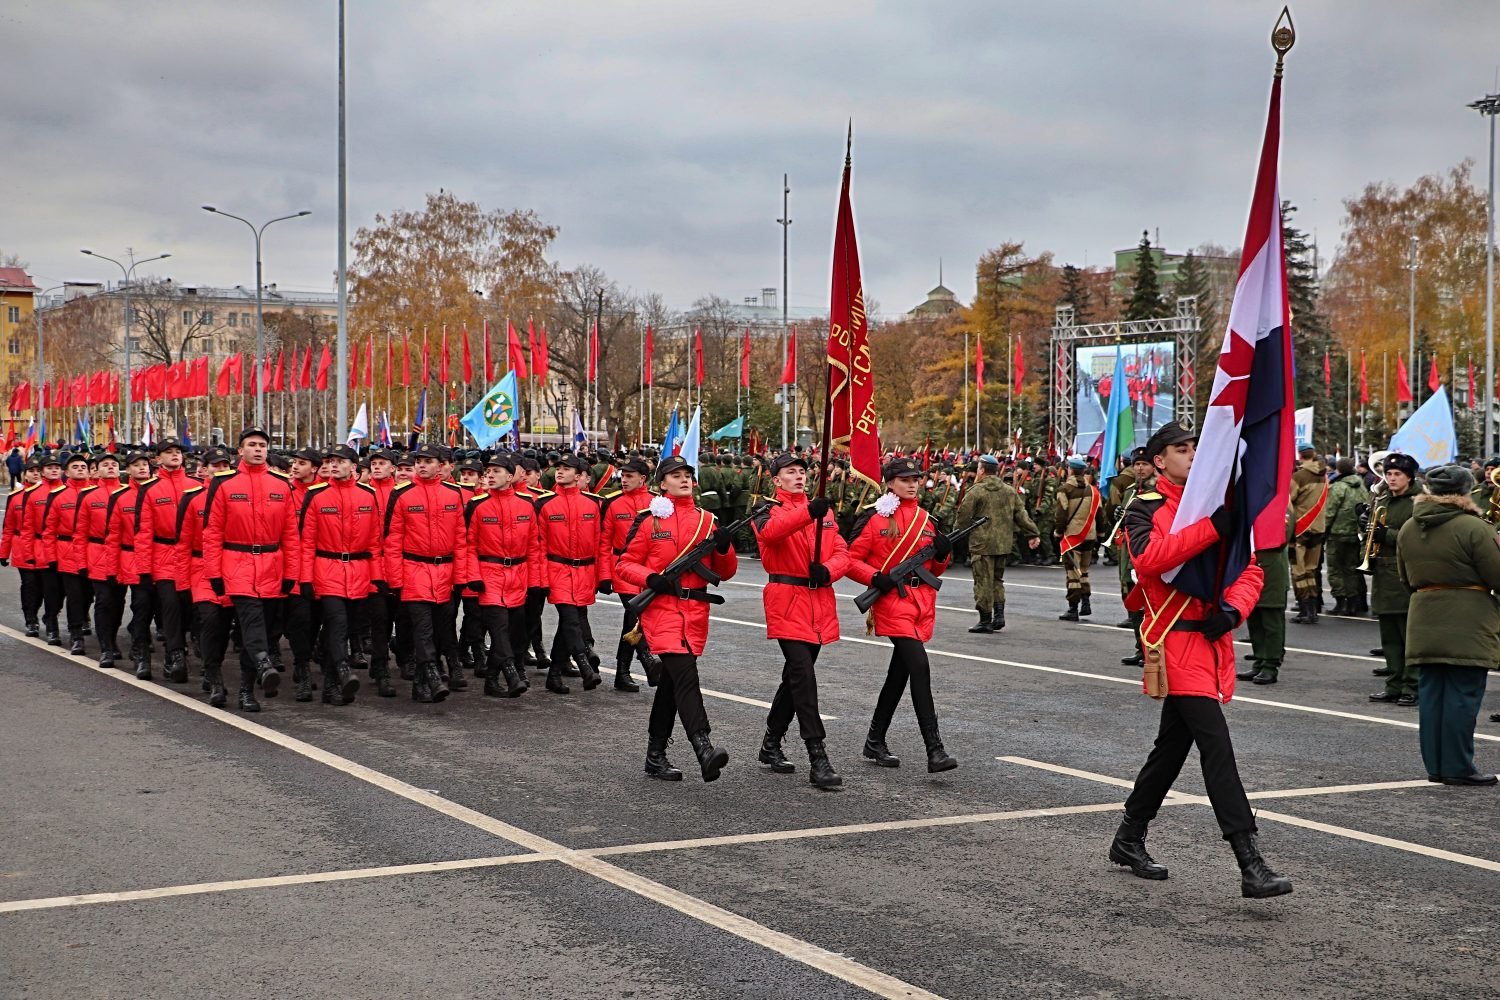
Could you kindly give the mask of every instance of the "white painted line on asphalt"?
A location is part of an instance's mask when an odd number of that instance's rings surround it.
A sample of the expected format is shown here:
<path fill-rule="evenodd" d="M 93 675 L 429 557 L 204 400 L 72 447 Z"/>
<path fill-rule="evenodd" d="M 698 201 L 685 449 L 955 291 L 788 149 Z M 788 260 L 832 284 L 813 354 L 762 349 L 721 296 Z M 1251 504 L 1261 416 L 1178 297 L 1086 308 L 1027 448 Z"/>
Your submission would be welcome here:
<path fill-rule="evenodd" d="M 145 889 L 5 901 L 0 901 L 0 913 L 28 911 L 109 903 L 132 902 L 251 889 L 260 889 L 455 871 L 556 859 L 541 854 L 529 853 L 514 855 L 298 874 L 189 884 Z"/>
<path fill-rule="evenodd" d="M 1247 797 L 1251 799 L 1272 799 L 1357 793 L 1372 791 L 1419 788 L 1436 789 L 1444 786 L 1422 779 L 1411 780 L 1328 786 L 1313 786 L 1305 788 L 1248 792 Z"/>
<path fill-rule="evenodd" d="M 579 852 L 597 857 L 651 853 L 665 851 L 772 842 L 962 825 L 991 823 L 1008 820 L 1119 811 L 1123 803 L 1112 802 L 1077 806 L 1051 807 L 891 821 L 885 821 L 835 826 L 750 833 L 703 838 L 620 845 L 586 850 Z"/>
<path fill-rule="evenodd" d="M 772 707 L 770 702 L 763 701 L 733 694 L 700 687 L 701 693 L 705 696 L 756 707 L 768 710 Z M 613 679 L 615 671 L 602 665 L 597 669 L 600 674 L 607 674 Z M 838 718 L 835 716 L 819 714 L 822 721 L 831 721 Z"/>
<path fill-rule="evenodd" d="M 469 825 L 670 908 L 678 912 L 890 1000 L 942 1000 L 936 995 L 843 956 L 770 928 L 709 903 L 464 806 L 316 746 L 224 710 L 212 708 L 180 692 L 136 678 L 116 669 L 99 667 L 0 624 L 0 634 L 87 670 L 123 683 L 305 757 L 446 816 Z"/>
<path fill-rule="evenodd" d="M 1312 820 L 1274 811 L 1256 810 L 1256 818 L 1280 823 L 1441 860 L 1490 871 L 1500 872 L 1500 861 L 1477 857 Z M 1069 775 L 1113 786 L 1131 786 L 1134 784 L 1110 776 L 1017 757 L 1000 758 L 1013 763 Z M 1201 804 L 1212 804 L 1206 796 L 1190 795 L 1173 791 L 1169 795 Z M 1433 784 L 1423 781 L 1416 784 Z"/>

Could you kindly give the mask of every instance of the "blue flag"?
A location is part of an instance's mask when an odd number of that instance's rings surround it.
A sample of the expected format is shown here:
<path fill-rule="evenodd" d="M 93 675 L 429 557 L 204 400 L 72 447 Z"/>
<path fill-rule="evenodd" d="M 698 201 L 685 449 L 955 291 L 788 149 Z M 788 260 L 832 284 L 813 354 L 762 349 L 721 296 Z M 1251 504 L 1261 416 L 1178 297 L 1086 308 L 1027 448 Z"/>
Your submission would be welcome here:
<path fill-rule="evenodd" d="M 710 434 L 710 440 L 738 439 L 744 435 L 744 416 L 742 415 Z"/>
<path fill-rule="evenodd" d="M 497 441 L 512 430 L 518 410 L 517 378 L 514 370 L 510 370 L 500 381 L 487 392 L 471 410 L 460 419 L 460 423 L 466 428 L 481 448 L 490 448 Z"/>
<path fill-rule="evenodd" d="M 1457 452 L 1456 434 L 1446 386 L 1440 386 L 1402 425 L 1390 440 L 1389 450 L 1406 454 L 1415 459 L 1420 467 L 1428 468 L 1453 462 Z"/>
<path fill-rule="evenodd" d="M 410 431 L 407 449 L 411 450 L 417 447 L 424 428 L 427 397 L 427 391 L 424 387 L 420 397 L 418 409 Z"/>
<path fill-rule="evenodd" d="M 672 455 L 678 432 L 678 415 L 674 405 L 662 442 L 662 452 L 663 457 Z"/>
<path fill-rule="evenodd" d="M 1099 469 L 1102 482 L 1107 482 L 1115 473 L 1117 460 L 1122 451 L 1134 445 L 1133 421 L 1129 399 L 1128 385 L 1123 354 L 1118 350 L 1111 382 L 1111 389 L 1107 405 Z"/>

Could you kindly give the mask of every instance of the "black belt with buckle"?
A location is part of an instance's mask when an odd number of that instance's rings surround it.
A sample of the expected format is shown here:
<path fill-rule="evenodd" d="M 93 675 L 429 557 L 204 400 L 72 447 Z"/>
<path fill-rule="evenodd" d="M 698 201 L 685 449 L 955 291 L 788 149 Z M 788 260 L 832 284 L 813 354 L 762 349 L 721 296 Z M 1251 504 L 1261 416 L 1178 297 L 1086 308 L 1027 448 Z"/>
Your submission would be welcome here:
<path fill-rule="evenodd" d="M 227 551 L 241 552 L 256 555 L 275 552 L 279 550 L 279 543 L 259 544 L 255 545 L 229 542 L 223 542 L 222 548 Z"/>
<path fill-rule="evenodd" d="M 525 556 L 513 558 L 509 557 L 486 555 L 479 555 L 476 559 L 480 562 L 500 565 L 507 567 L 513 567 L 524 563 L 528 560 Z"/>
<path fill-rule="evenodd" d="M 593 565 L 596 561 L 596 557 L 589 557 L 581 559 L 572 559 L 548 553 L 547 560 L 576 568 Z"/>
<path fill-rule="evenodd" d="M 434 565 L 443 565 L 453 562 L 453 556 L 449 555 L 437 556 L 427 556 L 406 552 L 402 552 L 403 559 L 419 563 Z"/>
<path fill-rule="evenodd" d="M 339 552 L 327 550 L 315 549 L 315 557 L 335 560 L 345 563 L 356 561 L 363 561 L 372 558 L 371 553 L 367 552 Z"/>

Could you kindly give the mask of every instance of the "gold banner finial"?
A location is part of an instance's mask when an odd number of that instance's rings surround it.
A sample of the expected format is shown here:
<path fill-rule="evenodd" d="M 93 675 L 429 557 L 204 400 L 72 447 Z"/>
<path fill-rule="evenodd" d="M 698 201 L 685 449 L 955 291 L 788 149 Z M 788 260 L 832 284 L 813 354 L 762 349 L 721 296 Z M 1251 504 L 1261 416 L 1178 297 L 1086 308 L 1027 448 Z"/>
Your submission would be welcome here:
<path fill-rule="evenodd" d="M 1275 76 L 1281 78 L 1283 71 L 1283 61 L 1286 53 L 1290 51 L 1295 42 L 1295 31 L 1288 6 L 1284 8 L 1273 29 L 1271 40 L 1272 47 L 1277 52 L 1277 60 L 1275 70 Z"/>

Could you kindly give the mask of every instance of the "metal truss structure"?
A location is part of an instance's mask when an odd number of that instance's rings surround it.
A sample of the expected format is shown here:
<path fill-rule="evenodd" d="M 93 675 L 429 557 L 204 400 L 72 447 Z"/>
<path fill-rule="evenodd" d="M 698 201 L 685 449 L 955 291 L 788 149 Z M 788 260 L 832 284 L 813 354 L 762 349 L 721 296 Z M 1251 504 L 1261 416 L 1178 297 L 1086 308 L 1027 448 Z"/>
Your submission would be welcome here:
<path fill-rule="evenodd" d="M 1067 305 L 1056 306 L 1054 326 L 1051 331 L 1050 352 L 1053 371 L 1049 406 L 1056 450 L 1064 455 L 1070 447 L 1077 430 L 1075 347 L 1093 344 L 1118 344 L 1153 342 L 1171 338 L 1174 342 L 1177 379 L 1173 418 L 1191 430 L 1196 424 L 1196 367 L 1201 324 L 1197 311 L 1196 295 L 1177 298 L 1175 315 L 1153 319 L 1080 325 L 1075 323 L 1073 306 Z"/>

